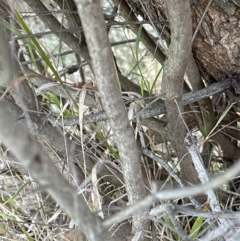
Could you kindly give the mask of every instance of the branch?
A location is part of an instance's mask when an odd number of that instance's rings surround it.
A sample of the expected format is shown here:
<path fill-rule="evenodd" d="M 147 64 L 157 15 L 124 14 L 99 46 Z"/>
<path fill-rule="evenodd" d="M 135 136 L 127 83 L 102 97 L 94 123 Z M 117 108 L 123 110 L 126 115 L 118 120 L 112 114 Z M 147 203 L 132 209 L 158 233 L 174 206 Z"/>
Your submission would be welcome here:
<path fill-rule="evenodd" d="M 148 196 L 141 201 L 129 207 L 107 219 L 103 222 L 104 227 L 108 227 L 127 218 L 133 214 L 134 213 L 147 207 L 148 207 L 155 202 L 161 200 L 170 200 L 179 199 L 191 196 L 195 196 L 208 191 L 209 190 L 217 188 L 226 183 L 236 176 L 240 173 L 240 161 L 237 162 L 225 172 L 225 173 L 214 178 L 210 181 L 206 183 L 199 185 L 182 189 L 181 188 L 169 190 L 161 190 L 158 192 Z"/>
<path fill-rule="evenodd" d="M 213 84 L 201 90 L 196 91 L 192 91 L 188 93 L 183 95 L 182 102 L 183 100 L 183 105 L 186 105 L 200 100 L 222 92 L 232 87 L 232 80 L 230 79 L 226 79 Z M 135 119 L 137 117 L 145 119 L 145 118 L 149 118 L 155 116 L 166 113 L 167 112 L 166 107 L 164 103 L 160 104 L 152 107 L 151 104 L 142 109 L 139 109 L 135 115 Z M 96 122 L 105 121 L 108 119 L 106 113 L 103 111 L 98 113 L 86 115 L 84 118 L 84 123 L 86 124 Z M 68 118 L 64 120 L 67 125 L 71 125 L 78 124 L 78 117 L 74 118 Z M 53 93 L 57 94 L 58 93 L 54 92 L 54 88 L 52 89 Z M 90 98 L 89 103 L 93 104 Z"/>
<path fill-rule="evenodd" d="M 97 241 L 108 240 L 112 240 L 104 230 L 100 219 L 95 215 L 91 213 L 86 203 L 81 196 L 77 196 L 76 190 L 71 187 L 54 165 L 50 158 L 43 152 L 40 146 L 32 135 L 27 134 L 23 129 L 20 124 L 13 120 L 9 112 L 5 109 L 4 104 L 0 101 L 0 126 L 3 127 L 0 131 L 0 138 L 6 146 L 10 148 L 12 152 L 31 174 L 33 178 L 37 180 L 38 182 L 63 208 L 72 218 L 82 232 L 91 240 Z"/>
<path fill-rule="evenodd" d="M 180 187 L 185 188 L 186 188 L 186 186 L 181 179 L 176 173 L 168 163 L 159 157 L 157 155 L 146 148 L 144 148 L 142 152 L 144 152 L 142 153 L 160 164 L 171 176 L 179 185 Z M 188 197 L 191 202 L 193 205 L 197 210 L 201 209 L 201 205 L 197 202 L 195 198 L 190 195 Z"/>
<path fill-rule="evenodd" d="M 193 162 L 196 170 L 198 174 L 199 179 L 201 183 L 205 183 L 210 181 L 210 179 L 209 175 L 204 166 L 201 156 L 198 151 L 197 148 L 196 144 L 197 140 L 195 136 L 194 137 L 191 133 L 187 133 L 187 135 L 184 141 L 186 147 L 191 156 Z M 206 193 L 208 197 L 208 201 L 212 211 L 219 212 L 221 212 L 221 208 L 216 196 L 213 190 L 209 189 Z M 226 219 L 220 218 L 219 219 L 219 226 L 223 228 L 224 229 L 228 229 L 230 226 Z"/>
<path fill-rule="evenodd" d="M 20 118 L 24 116 L 23 115 L 21 108 L 14 103 L 12 99 L 3 99 L 2 102 L 5 108 L 10 111 L 14 119 L 18 120 L 18 122 L 25 131 L 31 132 L 41 145 L 45 151 L 56 164 L 59 160 L 56 155 L 62 159 L 63 161 L 66 157 L 66 151 L 65 147 L 69 147 L 76 146 L 74 156 L 75 154 L 75 161 L 79 166 L 83 167 L 84 166 L 81 148 L 75 141 L 70 139 L 69 135 L 61 132 L 61 128 L 54 128 L 54 126 L 50 124 L 51 120 L 47 121 L 43 120 L 47 117 L 40 115 L 40 116 L 30 112 L 28 114 L 30 118 Z M 91 173 L 93 166 L 96 165 L 96 161 L 98 163 L 97 168 L 97 173 L 98 177 L 104 177 L 105 180 L 111 183 L 116 186 L 122 186 L 123 181 L 123 177 L 121 172 L 112 166 L 105 162 L 99 160 L 95 161 L 87 151 L 85 156 L 86 160 L 86 165 L 87 171 Z M 54 124 L 54 121 L 51 122 Z"/>
<path fill-rule="evenodd" d="M 188 64 L 191 51 L 192 35 L 192 27 L 191 12 L 189 0 L 181 1 L 169 0 L 165 2 L 167 7 L 171 33 L 171 43 L 169 48 L 168 55 L 163 67 L 163 71 L 162 92 L 166 99 L 165 102 L 169 123 L 168 128 L 170 140 L 176 152 L 179 162 L 180 160 L 181 174 L 182 178 L 188 182 L 194 184 L 199 182 L 191 160 L 188 155 L 185 155 L 187 151 L 183 144 L 183 141 L 186 133 L 184 124 L 179 118 L 179 114 L 178 108 L 174 101 L 175 100 L 178 104 L 181 112 L 183 112 L 183 101 L 182 101 L 184 77 Z"/>
<path fill-rule="evenodd" d="M 36 14 L 44 12 L 50 14 L 39 14 L 38 16 L 49 29 L 54 32 L 55 31 L 56 36 L 61 40 L 72 50 L 77 54 L 84 58 L 89 64 L 90 62 L 90 58 L 87 47 L 85 43 L 85 41 L 81 41 L 81 43 L 79 43 L 79 39 L 66 30 L 59 22 L 49 11 L 40 0 L 24 0 Z M 141 88 L 137 85 L 130 81 L 118 71 L 119 77 L 120 82 L 123 89 L 124 90 L 129 90 L 141 93 Z M 62 30 L 59 32 L 55 30 L 57 30 Z"/>
<path fill-rule="evenodd" d="M 60 23 L 49 11 L 40 0 L 24 0 L 29 6 L 39 17 L 50 30 L 53 31 L 60 29 L 65 29 Z M 89 60 L 88 50 L 86 45 L 80 45 L 79 40 L 79 39 L 70 33 L 68 32 L 62 31 L 60 32 L 55 32 L 56 36 L 58 37 L 76 53 L 83 57 L 84 59 Z M 37 14 L 42 12 L 46 12 L 45 13 L 49 12 L 49 14 Z"/>
<path fill-rule="evenodd" d="M 8 85 L 14 78 L 13 71 L 10 71 L 12 70 L 7 67 L 9 66 L 13 66 L 13 62 L 11 54 L 8 54 L 12 52 L 11 51 L 7 40 L 5 35 L 5 31 L 2 25 L 0 25 L 0 75 L 1 79 L 0 83 L 0 87 Z"/>
<path fill-rule="evenodd" d="M 165 55 L 160 49 L 147 32 L 143 27 L 141 35 L 141 40 L 142 42 L 153 56 L 155 57 L 158 62 L 162 64 L 163 63 L 165 59 Z M 125 1 L 118 0 L 114 0 L 115 5 L 118 7 L 120 7 L 121 13 L 123 14 L 124 18 L 128 20 L 128 22 L 134 21 L 135 22 L 139 22 L 138 19 Z M 130 25 L 130 29 L 137 35 L 138 29 L 139 31 L 139 26 L 137 25 Z"/>
<path fill-rule="evenodd" d="M 106 30 L 105 23 L 99 0 L 88 1 L 84 0 L 75 0 L 83 27 L 86 40 L 91 58 L 91 61 L 103 106 L 109 119 L 110 126 L 113 132 L 119 153 L 129 201 L 131 205 L 143 199 L 146 193 L 142 175 L 138 150 L 135 140 L 133 131 L 130 125 L 127 115 L 124 103 L 121 96 L 119 83 L 111 49 Z M 133 232 L 136 233 L 147 228 L 143 223 L 142 217 L 145 211 L 144 209 L 139 213 L 133 215 Z M 139 239 L 144 241 L 144 236 Z"/>
<path fill-rule="evenodd" d="M 166 211 L 166 206 L 172 206 L 170 207 L 174 209 L 172 210 L 180 213 L 185 214 L 188 216 L 201 217 L 210 219 L 217 218 L 221 218 L 234 219 L 239 218 L 240 212 L 238 211 L 229 211 L 215 212 L 198 210 L 185 206 L 180 205 L 173 203 L 169 203 L 171 204 L 162 204 L 151 209 L 150 213 L 148 214 L 151 216 L 157 216 Z"/>

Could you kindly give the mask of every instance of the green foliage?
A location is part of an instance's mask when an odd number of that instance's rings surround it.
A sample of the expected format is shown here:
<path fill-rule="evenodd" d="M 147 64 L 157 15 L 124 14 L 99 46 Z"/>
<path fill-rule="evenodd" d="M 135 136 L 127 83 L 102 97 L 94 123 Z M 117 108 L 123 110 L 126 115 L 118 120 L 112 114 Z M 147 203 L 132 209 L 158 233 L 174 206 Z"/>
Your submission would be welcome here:
<path fill-rule="evenodd" d="M 190 236 L 192 239 L 197 238 L 197 236 L 202 226 L 202 224 L 204 220 L 204 218 L 200 217 L 196 218 L 196 219 L 190 231 Z"/>
<path fill-rule="evenodd" d="M 109 152 L 114 158 L 114 159 L 119 160 L 119 155 L 117 151 L 109 144 L 106 137 L 103 133 L 103 132 L 98 130 L 96 125 L 92 124 L 91 125 L 91 129 L 94 130 L 96 137 L 107 149 Z"/>
<path fill-rule="evenodd" d="M 13 196 L 12 194 L 12 197 L 8 199 L 8 200 L 3 203 L 4 205 L 8 203 L 12 203 L 13 206 L 14 204 L 14 202 L 13 201 L 18 194 L 19 196 L 19 193 L 30 183 L 25 182 L 27 183 L 23 183 L 23 184 Z"/>
<path fill-rule="evenodd" d="M 51 111 L 57 114 L 61 113 L 62 115 L 67 117 L 74 116 L 74 113 L 70 110 L 68 108 L 64 108 L 63 110 L 63 104 L 60 97 L 57 96 L 51 93 L 46 93 L 48 94 L 43 94 L 41 95 L 45 98 L 44 99 L 42 102 L 43 105 L 48 105 Z"/>
<path fill-rule="evenodd" d="M 55 76 L 56 79 L 61 80 L 59 75 L 57 71 L 49 59 L 49 58 L 43 49 L 38 41 L 35 37 L 31 37 L 29 38 L 30 46 L 28 43 L 28 48 L 30 49 L 30 53 L 32 53 L 32 51 L 33 49 L 37 51 L 42 58 L 46 64 L 51 70 Z M 15 11 L 15 15 L 17 20 L 19 24 L 26 34 L 32 34 L 31 30 L 30 30 L 22 17 L 18 11 Z M 33 54 L 31 54 L 31 59 L 32 57 L 34 63 L 35 61 Z"/>
<path fill-rule="evenodd" d="M 141 34 L 143 25 L 141 24 L 139 27 L 137 34 L 137 36 L 135 46 L 136 60 L 138 63 L 139 59 L 139 46 L 141 38 Z"/>
<path fill-rule="evenodd" d="M 215 126 L 211 131 L 206 138 L 206 140 L 210 138 L 211 134 L 213 134 L 214 130 L 218 127 L 221 121 L 225 118 L 227 114 L 233 106 L 235 103 L 236 105 L 235 101 L 234 103 L 229 104 L 222 114 L 221 115 L 217 122 Z"/>

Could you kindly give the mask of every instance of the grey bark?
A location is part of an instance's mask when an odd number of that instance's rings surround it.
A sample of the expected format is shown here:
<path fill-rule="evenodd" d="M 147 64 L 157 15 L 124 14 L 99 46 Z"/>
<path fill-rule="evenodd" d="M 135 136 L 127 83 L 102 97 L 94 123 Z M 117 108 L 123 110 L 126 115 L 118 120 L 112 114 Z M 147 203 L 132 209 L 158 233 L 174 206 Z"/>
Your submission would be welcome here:
<path fill-rule="evenodd" d="M 12 152 L 17 158 L 45 190 L 50 193 L 55 200 L 59 203 L 78 225 L 79 229 L 91 240 L 97 241 L 108 240 L 112 240 L 104 229 L 100 220 L 98 217 L 91 213 L 88 207 L 82 197 L 78 196 L 76 190 L 70 186 L 57 169 L 50 158 L 44 153 L 39 143 L 35 140 L 33 136 L 24 131 L 20 124 L 13 120 L 9 112 L 5 108 L 3 103 L 0 103 L 0 126 L 2 127 L 0 133 L 0 138 L 7 147 L 11 148 Z"/>
<path fill-rule="evenodd" d="M 170 140 L 175 150 L 180 162 L 181 172 L 183 178 L 188 182 L 197 184 L 199 181 L 191 159 L 187 154 L 186 156 L 187 151 L 183 144 L 183 142 L 186 132 L 184 124 L 179 117 L 179 110 L 183 113 L 183 104 L 182 100 L 184 77 L 188 64 L 191 51 L 192 28 L 190 6 L 189 1 L 178 2 L 174 1 L 166 1 L 166 5 L 168 12 L 168 18 L 170 23 L 171 35 L 171 43 L 169 48 L 168 55 L 163 67 L 163 71 L 162 94 L 166 97 L 165 102 L 169 121 L 168 126 L 169 138 L 171 134 Z"/>
<path fill-rule="evenodd" d="M 114 137 L 119 152 L 129 203 L 132 204 L 136 203 L 143 198 L 146 194 L 141 168 L 140 160 L 136 143 L 134 138 L 134 134 L 129 122 L 124 104 L 122 98 L 115 65 L 114 64 L 112 53 L 108 39 L 101 7 L 98 0 L 90 1 L 75 0 L 76 2 L 84 31 L 85 36 L 91 58 L 91 62 L 98 88 L 104 108 L 108 117 L 110 126 L 113 132 Z M 145 214 L 145 210 L 142 211 L 133 215 L 133 232 L 135 233 L 149 228 L 144 224 L 143 215 Z M 140 240 L 145 240 L 143 233 Z"/>

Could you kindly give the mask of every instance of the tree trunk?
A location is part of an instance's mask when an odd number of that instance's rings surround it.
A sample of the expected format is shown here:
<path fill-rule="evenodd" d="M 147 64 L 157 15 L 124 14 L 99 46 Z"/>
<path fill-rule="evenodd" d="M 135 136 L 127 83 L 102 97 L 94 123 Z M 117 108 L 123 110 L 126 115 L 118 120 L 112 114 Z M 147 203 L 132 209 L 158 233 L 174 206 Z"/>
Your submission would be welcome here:
<path fill-rule="evenodd" d="M 239 22 L 240 14 L 240 0 L 227 0 L 229 1 L 221 0 L 213 1 L 209 7 L 203 20 L 201 20 L 207 7 L 209 0 L 201 0 L 203 1 L 191 0 L 192 17 L 193 31 L 194 33 L 200 21 L 201 23 L 193 42 L 193 53 L 202 76 L 207 80 L 218 80 L 221 73 L 240 73 L 240 48 L 239 50 L 240 40 Z M 144 10 L 141 4 L 135 1 L 127 0 L 129 4 L 136 13 L 141 15 L 146 19 L 150 18 L 152 20 L 167 21 L 165 5 L 163 0 L 155 0 L 143 2 Z M 155 24 L 160 34 L 165 27 L 166 31 L 166 26 L 159 24 Z M 165 36 L 169 37 L 164 30 Z"/>
<path fill-rule="evenodd" d="M 213 145 L 219 154 L 217 158 L 221 157 L 221 159 L 226 168 L 240 157 L 240 149 L 237 144 L 239 137 L 237 125 L 238 118 L 239 100 L 240 89 L 239 82 L 240 64 L 239 60 L 240 54 L 239 48 L 240 42 L 239 19 L 240 7 L 240 0 L 218 0 L 214 1 L 204 0 L 201 1 L 193 0 L 191 2 L 193 36 L 192 49 L 192 56 L 190 56 L 186 74 L 188 81 L 184 86 L 184 91 L 196 90 L 204 88 L 205 86 L 227 77 L 232 84 L 232 89 L 224 94 L 215 95 L 211 98 L 203 99 L 187 107 L 184 113 L 185 121 L 188 122 L 188 113 L 194 113 L 197 124 L 191 128 L 198 126 L 204 138 L 203 150 L 201 153 L 204 163 L 207 168 L 213 159 L 212 156 Z M 137 1 L 131 0 L 125 0 L 136 15 L 141 15 L 145 20 L 149 20 L 156 29 L 161 37 L 168 45 L 171 40 L 171 34 L 170 27 L 168 23 L 168 13 L 166 0 Z M 180 163 L 181 169 L 181 177 L 188 182 L 193 184 L 198 182 L 196 173 L 190 162 L 182 162 Z M 179 160 L 181 160 L 181 155 L 175 145 L 175 153 Z M 164 57 L 158 58 L 159 54 L 154 57 L 163 65 Z M 234 102 L 234 106 L 226 113 L 227 107 Z M 219 123 L 220 116 L 224 116 L 223 120 Z M 144 43 L 148 50 L 154 54 L 148 46 Z M 172 136 L 171 130 L 168 130 L 170 136 Z M 173 146 L 175 144 L 169 139 Z M 177 140 L 178 143 L 183 141 Z"/>
<path fill-rule="evenodd" d="M 210 2 L 207 0 L 198 1 L 192 0 L 191 5 L 192 14 L 193 36 L 192 52 L 201 76 L 205 82 L 203 83 L 201 78 L 198 80 L 202 83 L 196 83 L 196 77 L 194 80 L 196 84 L 192 85 L 192 89 L 196 89 L 203 88 L 205 84 L 210 84 L 226 77 L 237 76 L 240 74 L 240 33 L 239 29 L 240 23 L 240 0 L 218 0 Z M 158 31 L 165 40 L 170 41 L 170 33 L 169 26 L 155 21 L 162 21 L 166 22 L 168 20 L 166 6 L 163 0 L 157 0 L 138 2 L 130 0 L 126 0 L 136 15 L 141 15 L 144 19 L 154 21 L 155 26 Z M 227 93 L 227 100 L 219 105 L 225 105 L 221 111 L 215 109 L 219 108 L 213 100 L 221 97 L 216 96 L 203 102 L 198 102 L 201 111 L 205 110 L 205 126 L 208 125 L 208 129 L 205 136 L 210 132 L 225 109 L 228 104 L 232 101 L 236 101 L 235 94 L 231 97 L 232 93 Z M 240 157 L 240 151 L 233 139 L 238 139 L 237 133 L 231 133 L 227 129 L 228 136 L 221 133 L 214 135 L 210 141 L 220 147 L 224 157 L 231 161 L 235 160 Z M 223 124 L 228 124 L 237 120 L 238 117 L 237 112 L 236 104 L 226 116 L 225 120 L 228 120 Z M 238 86 L 238 77 L 235 81 Z M 239 87 L 234 87 L 235 90 Z M 200 127 L 199 119 L 198 124 Z"/>

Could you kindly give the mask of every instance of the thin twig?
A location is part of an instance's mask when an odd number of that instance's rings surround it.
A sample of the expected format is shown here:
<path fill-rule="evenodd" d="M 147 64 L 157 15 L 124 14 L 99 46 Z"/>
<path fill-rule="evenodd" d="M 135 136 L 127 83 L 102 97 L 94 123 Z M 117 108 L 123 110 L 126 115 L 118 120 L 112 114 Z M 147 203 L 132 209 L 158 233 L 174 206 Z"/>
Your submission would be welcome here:
<path fill-rule="evenodd" d="M 225 172 L 225 173 L 214 178 L 209 182 L 191 187 L 188 187 L 183 189 L 177 188 L 179 189 L 169 190 L 162 190 L 158 192 L 148 196 L 136 204 L 129 207 L 107 219 L 103 222 L 104 227 L 109 227 L 115 223 L 119 222 L 130 216 L 134 213 L 145 208 L 150 206 L 153 203 L 160 200 L 172 200 L 186 197 L 198 195 L 207 191 L 211 189 L 214 189 L 226 183 L 234 177 L 238 175 L 240 172 L 240 161 L 237 162 Z"/>
<path fill-rule="evenodd" d="M 192 42 L 193 42 L 200 27 L 200 25 L 201 25 L 204 18 L 213 0 L 211 0 L 207 3 L 209 4 L 207 5 L 205 10 L 201 18 L 195 31 L 192 38 Z"/>
<path fill-rule="evenodd" d="M 223 91 L 228 89 L 232 87 L 231 79 L 225 79 L 227 80 L 220 81 L 209 86 L 201 90 L 196 91 L 192 91 L 188 93 L 183 95 L 183 104 L 186 105 L 200 100 L 204 98 L 207 98 L 215 94 L 217 94 L 223 92 Z M 164 104 L 163 102 L 163 104 L 153 105 L 155 106 L 148 105 L 144 108 L 143 109 L 139 109 L 135 116 L 135 117 L 144 118 L 148 118 L 166 113 L 166 108 Z M 84 124 L 87 124 L 95 122 L 106 121 L 107 119 L 106 113 L 102 111 L 97 113 L 86 115 L 84 117 Z M 76 125 L 78 122 L 78 117 L 71 117 L 69 118 L 65 118 L 63 122 L 67 125 Z M 159 99 L 159 97 L 156 98 Z"/>
<path fill-rule="evenodd" d="M 192 158 L 195 168 L 198 174 L 199 180 L 200 178 L 201 183 L 205 183 L 210 181 L 210 178 L 204 166 L 203 161 L 199 152 L 197 149 L 196 142 L 197 140 L 195 136 L 188 132 L 184 142 L 187 149 Z M 216 196 L 216 195 L 212 189 L 210 189 L 206 191 L 206 193 L 208 197 L 208 201 L 212 211 L 219 212 L 221 212 L 221 208 Z M 218 221 L 220 226 L 224 229 L 229 229 L 230 225 L 227 220 L 223 218 L 219 218 Z M 233 239 L 228 239 L 229 241 L 231 240 L 233 241 Z"/>

